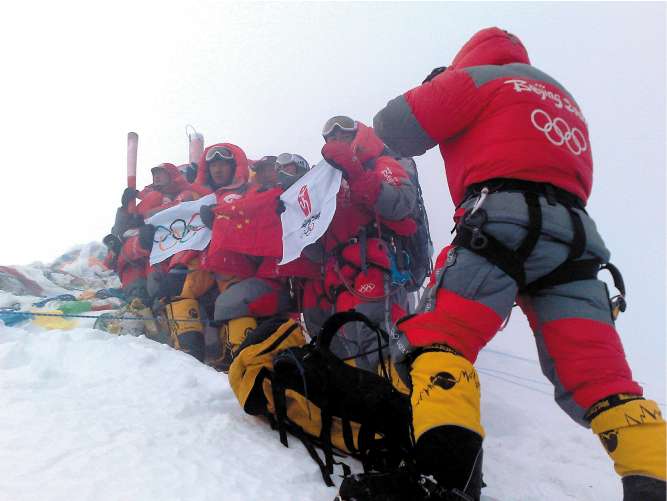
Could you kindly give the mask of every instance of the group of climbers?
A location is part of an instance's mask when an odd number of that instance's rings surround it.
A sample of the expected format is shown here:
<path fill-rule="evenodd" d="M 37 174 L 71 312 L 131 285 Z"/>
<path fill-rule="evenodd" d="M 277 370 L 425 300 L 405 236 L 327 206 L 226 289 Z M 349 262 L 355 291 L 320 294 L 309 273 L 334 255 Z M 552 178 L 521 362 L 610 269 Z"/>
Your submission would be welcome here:
<path fill-rule="evenodd" d="M 106 261 L 107 266 L 115 270 L 119 276 L 125 293 L 129 298 L 137 298 L 147 303 L 148 298 L 147 279 L 149 269 L 146 249 L 146 235 L 143 235 L 144 243 L 143 247 L 140 232 L 143 220 L 162 210 L 182 202 L 192 200 L 198 197 L 198 193 L 176 166 L 169 163 L 163 163 L 151 169 L 153 182 L 140 192 L 130 187 L 125 190 L 121 198 L 121 207 L 117 210 L 115 223 L 110 234 L 102 240 L 109 250 Z M 129 203 L 138 197 L 140 201 L 132 211 L 128 211 Z"/>
<path fill-rule="evenodd" d="M 598 434 L 624 483 L 625 501 L 665 499 L 665 423 L 655 402 L 643 398 L 642 389 L 632 378 L 614 322 L 620 303 L 609 299 L 607 288 L 596 276 L 603 267 L 615 274 L 610 255 L 585 208 L 592 184 L 592 157 L 587 125 L 574 98 L 558 81 L 531 65 L 525 47 L 516 36 L 494 27 L 480 31 L 465 44 L 449 67 L 436 68 L 422 84 L 391 101 L 374 117 L 373 128 L 345 116 L 335 116 L 324 124 L 322 157 L 343 174 L 334 217 L 324 235 L 294 262 L 280 267 L 280 194 L 310 168 L 301 156 L 286 153 L 250 163 L 240 147 L 225 142 L 207 147 L 199 160 L 196 179 L 190 185 L 168 163 L 153 169 L 154 183 L 141 192 L 136 214 L 143 216 L 177 202 L 215 193 L 217 203 L 201 208 L 201 219 L 213 232 L 208 250 L 188 251 L 152 268 L 146 262 L 155 230 L 121 208 L 112 235 L 105 240 L 125 288 L 170 318 L 172 344 L 226 371 L 247 335 L 265 320 L 280 317 L 302 318 L 312 338 L 333 313 L 356 309 L 371 321 L 346 323 L 332 340 L 331 352 L 361 370 L 377 373 L 383 354 L 373 324 L 388 332 L 391 363 L 401 377 L 392 383 L 410 395 L 410 415 L 415 469 L 400 468 L 345 477 L 340 489 L 340 500 L 437 499 L 479 500 L 483 483 L 479 379 L 473 366 L 479 352 L 497 333 L 516 301 L 528 317 L 534 332 L 543 372 L 554 383 L 556 402 L 576 421 Z M 456 237 L 440 254 L 417 309 L 409 293 L 423 284 L 407 263 L 418 258 L 411 249 L 426 224 L 413 157 L 438 145 L 444 158 L 451 197 L 455 205 Z M 202 317 L 219 330 L 221 353 L 206 356 Z M 260 221 L 266 232 L 250 250 L 236 244 L 256 234 L 251 221 Z M 440 488 L 425 492 L 425 479 Z M 248 224 L 233 224 L 241 213 Z M 125 192 L 123 207 L 134 194 Z"/>
<path fill-rule="evenodd" d="M 328 120 L 322 133 L 325 143 L 322 152 L 324 159 L 344 173 L 334 218 L 322 239 L 306 248 L 301 258 L 280 267 L 282 244 L 280 195 L 311 168 L 301 155 L 286 153 L 249 162 L 243 150 L 232 143 L 218 143 L 205 148 L 200 158 L 194 183 L 188 184 L 176 168 L 153 168 L 154 182 L 140 193 L 126 188 L 113 232 L 105 239 L 126 292 L 152 306 L 155 316 L 163 316 L 169 329 L 170 344 L 220 369 L 228 370 L 234 348 L 239 345 L 246 332 L 263 320 L 278 315 L 302 316 L 310 336 L 316 336 L 324 320 L 334 312 L 356 309 L 389 330 L 397 319 L 410 311 L 405 281 L 396 281 L 396 261 L 406 252 L 399 244 L 416 232 L 417 186 L 401 164 L 412 160 L 395 158 L 367 125 L 341 115 Z M 148 258 L 153 244 L 155 228 L 142 222 L 145 218 L 180 201 L 192 200 L 214 193 L 217 203 L 200 207 L 201 222 L 212 230 L 211 242 L 204 251 L 181 251 L 162 263 L 149 267 Z M 353 357 L 358 366 L 375 371 L 378 355 L 373 349 L 376 335 L 364 327 L 347 329 L 337 340 L 335 350 L 340 357 Z M 206 353 L 205 326 L 219 329 L 216 353 Z M 141 200 L 133 214 L 127 214 L 128 200 L 136 195 Z M 234 216 L 243 213 L 243 222 L 236 225 Z"/>

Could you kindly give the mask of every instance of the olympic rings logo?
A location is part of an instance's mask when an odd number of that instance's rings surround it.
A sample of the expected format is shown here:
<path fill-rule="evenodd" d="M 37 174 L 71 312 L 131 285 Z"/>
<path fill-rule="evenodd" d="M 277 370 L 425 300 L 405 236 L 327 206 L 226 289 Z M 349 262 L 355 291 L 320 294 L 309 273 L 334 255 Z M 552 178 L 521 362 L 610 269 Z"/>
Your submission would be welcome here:
<path fill-rule="evenodd" d="M 375 284 L 371 282 L 367 283 L 365 283 L 360 285 L 358 288 L 358 292 L 364 294 L 370 293 L 371 292 L 375 290 Z"/>
<path fill-rule="evenodd" d="M 163 252 L 172 248 L 178 244 L 184 244 L 190 240 L 201 230 L 205 228 L 203 224 L 196 224 L 200 221 L 194 222 L 199 217 L 199 213 L 194 213 L 187 222 L 183 219 L 176 219 L 168 227 L 161 225 L 157 226 L 153 242 L 158 244 L 159 248 Z"/>
<path fill-rule="evenodd" d="M 531 115 L 531 119 L 532 123 L 536 129 L 544 133 L 547 139 L 553 144 L 561 147 L 564 143 L 570 151 L 577 156 L 586 151 L 588 147 L 584 134 L 577 128 L 571 128 L 569 124 L 563 119 L 559 117 L 552 119 L 548 113 L 541 109 L 535 109 Z"/>
<path fill-rule="evenodd" d="M 311 232 L 315 229 L 316 222 L 320 217 L 322 213 L 318 213 L 314 215 L 305 219 L 302 224 L 301 227 L 304 236 L 309 236 Z"/>

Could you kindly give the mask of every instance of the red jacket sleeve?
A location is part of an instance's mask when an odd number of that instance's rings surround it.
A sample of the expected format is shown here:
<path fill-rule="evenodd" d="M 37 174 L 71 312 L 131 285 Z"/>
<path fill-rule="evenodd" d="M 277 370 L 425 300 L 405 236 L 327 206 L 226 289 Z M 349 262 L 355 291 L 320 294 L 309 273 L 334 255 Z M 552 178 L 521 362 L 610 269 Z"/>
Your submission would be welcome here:
<path fill-rule="evenodd" d="M 482 105 L 478 97 L 479 91 L 472 77 L 463 70 L 447 70 L 431 80 L 393 99 L 374 117 L 373 126 L 375 132 L 386 145 L 402 156 L 409 157 L 421 155 L 438 144 L 459 133 L 472 123 L 482 110 Z"/>
<path fill-rule="evenodd" d="M 453 70 L 444 72 L 432 80 L 409 91 L 405 94 L 405 98 L 414 116 L 423 129 L 435 142 L 440 143 L 464 130 L 478 115 L 483 107 L 474 81 L 469 74 L 462 70 Z"/>

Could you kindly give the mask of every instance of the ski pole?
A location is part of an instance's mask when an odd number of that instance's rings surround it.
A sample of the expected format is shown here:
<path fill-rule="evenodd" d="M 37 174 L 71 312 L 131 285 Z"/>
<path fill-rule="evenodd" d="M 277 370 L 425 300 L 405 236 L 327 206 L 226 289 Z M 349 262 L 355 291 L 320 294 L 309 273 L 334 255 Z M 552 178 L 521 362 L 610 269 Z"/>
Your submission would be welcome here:
<path fill-rule="evenodd" d="M 136 189 L 136 176 L 137 160 L 138 138 L 138 134 L 134 132 L 128 132 L 127 157 L 127 184 L 128 188 Z M 133 197 L 128 204 L 128 213 L 135 213 L 136 203 L 136 199 Z"/>

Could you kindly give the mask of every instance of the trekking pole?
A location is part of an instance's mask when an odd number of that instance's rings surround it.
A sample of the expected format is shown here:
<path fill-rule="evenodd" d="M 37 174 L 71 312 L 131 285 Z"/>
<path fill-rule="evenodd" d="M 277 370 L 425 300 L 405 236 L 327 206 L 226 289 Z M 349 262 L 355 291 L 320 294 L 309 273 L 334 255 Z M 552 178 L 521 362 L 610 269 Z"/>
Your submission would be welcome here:
<path fill-rule="evenodd" d="M 136 175 L 137 161 L 138 139 L 138 134 L 134 132 L 128 132 L 127 155 L 127 184 L 128 188 L 136 189 Z M 128 204 L 128 213 L 134 213 L 136 208 L 136 199 L 133 197 Z"/>

